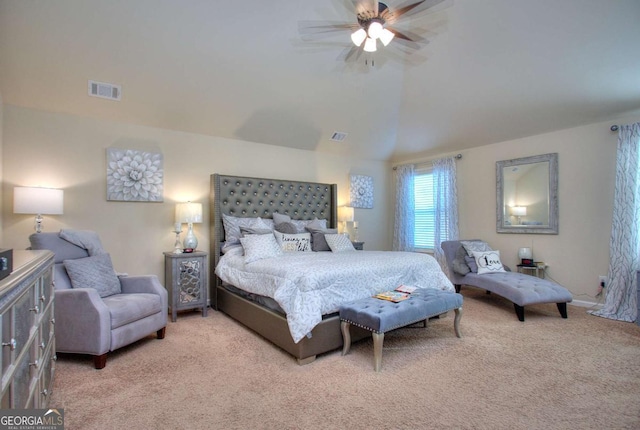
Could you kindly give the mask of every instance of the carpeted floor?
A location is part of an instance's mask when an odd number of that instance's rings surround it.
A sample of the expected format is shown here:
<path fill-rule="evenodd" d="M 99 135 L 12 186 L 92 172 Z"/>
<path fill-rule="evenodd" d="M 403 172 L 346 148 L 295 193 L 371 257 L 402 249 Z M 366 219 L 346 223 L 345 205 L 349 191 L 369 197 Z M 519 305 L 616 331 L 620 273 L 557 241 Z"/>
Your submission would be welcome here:
<path fill-rule="evenodd" d="M 584 308 L 568 306 L 569 319 L 561 319 L 555 305 L 539 305 L 526 308 L 526 322 L 518 322 L 510 302 L 476 289 L 463 288 L 464 312 L 461 323 L 462 339 L 454 337 L 453 312 L 423 328 L 416 326 L 386 334 L 381 373 L 373 372 L 371 339 L 354 344 L 349 355 L 342 357 L 339 350 L 320 356 L 314 363 L 299 367 L 292 357 L 221 313 L 210 310 L 207 319 L 197 312 L 180 314 L 176 323 L 169 323 L 165 340 L 149 338 L 110 354 L 105 370 L 94 370 L 90 357 L 59 354 L 51 406 L 65 409 L 65 429 L 505 429 L 640 429 L 640 328 L 634 324 L 612 321 L 589 315 Z"/>

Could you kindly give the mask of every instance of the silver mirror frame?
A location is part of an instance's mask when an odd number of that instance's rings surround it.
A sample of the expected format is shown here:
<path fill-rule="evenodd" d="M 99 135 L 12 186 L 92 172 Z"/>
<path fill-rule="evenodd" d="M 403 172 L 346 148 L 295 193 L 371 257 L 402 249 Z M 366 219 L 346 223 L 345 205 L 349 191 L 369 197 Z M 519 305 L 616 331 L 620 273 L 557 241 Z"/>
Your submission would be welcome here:
<path fill-rule="evenodd" d="M 542 234 L 558 234 L 559 230 L 558 221 L 558 153 L 546 154 L 496 162 L 496 225 L 498 233 Z M 549 162 L 549 190 L 548 194 L 549 204 L 549 224 L 542 226 L 530 225 L 532 226 L 513 226 L 505 225 L 504 214 L 504 185 L 503 168 L 508 167 L 536 163 L 540 162 Z"/>

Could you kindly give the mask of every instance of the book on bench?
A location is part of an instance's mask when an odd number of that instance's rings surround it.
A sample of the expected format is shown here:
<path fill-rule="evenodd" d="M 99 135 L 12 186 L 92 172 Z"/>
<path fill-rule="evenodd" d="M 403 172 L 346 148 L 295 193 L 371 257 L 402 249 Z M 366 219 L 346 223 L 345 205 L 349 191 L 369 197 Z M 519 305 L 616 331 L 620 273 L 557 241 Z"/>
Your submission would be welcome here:
<path fill-rule="evenodd" d="M 388 291 L 377 294 L 373 297 L 380 299 L 395 302 L 399 302 L 410 298 L 410 294 L 416 290 L 416 287 L 410 286 L 401 285 L 392 291 Z"/>

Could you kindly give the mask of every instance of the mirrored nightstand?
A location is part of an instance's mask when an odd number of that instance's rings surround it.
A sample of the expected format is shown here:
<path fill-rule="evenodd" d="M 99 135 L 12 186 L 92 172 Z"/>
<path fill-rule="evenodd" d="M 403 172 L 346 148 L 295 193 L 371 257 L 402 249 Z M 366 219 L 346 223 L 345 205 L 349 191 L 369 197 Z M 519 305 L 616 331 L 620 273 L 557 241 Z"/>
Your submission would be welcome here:
<path fill-rule="evenodd" d="M 202 316 L 207 317 L 208 264 L 208 252 L 195 251 L 191 253 L 176 254 L 172 252 L 164 252 L 165 260 L 165 288 L 167 289 L 169 297 L 169 305 L 171 309 L 172 321 L 175 322 L 177 318 L 177 311 L 202 308 Z"/>
<path fill-rule="evenodd" d="M 360 242 L 352 241 L 352 243 L 355 249 L 358 250 L 363 250 L 364 242 Z"/>

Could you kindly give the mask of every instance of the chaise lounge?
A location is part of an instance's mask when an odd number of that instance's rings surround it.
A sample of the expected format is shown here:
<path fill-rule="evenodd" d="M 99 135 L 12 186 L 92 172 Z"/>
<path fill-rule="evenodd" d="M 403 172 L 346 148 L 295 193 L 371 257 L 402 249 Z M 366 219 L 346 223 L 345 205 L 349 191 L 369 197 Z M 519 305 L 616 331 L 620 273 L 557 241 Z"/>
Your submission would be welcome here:
<path fill-rule="evenodd" d="M 450 279 L 454 285 L 457 292 L 460 292 L 461 286 L 466 285 L 477 287 L 501 296 L 513 302 L 516 314 L 520 321 L 524 321 L 524 307 L 528 305 L 548 303 L 555 303 L 563 319 L 567 317 L 567 303 L 572 301 L 572 295 L 567 289 L 551 281 L 528 275 L 509 271 L 486 274 L 480 274 L 470 271 L 463 275 L 460 269 L 460 264 L 466 265 L 464 258 L 464 248 L 461 241 L 444 241 L 441 245 L 446 258 Z"/>

